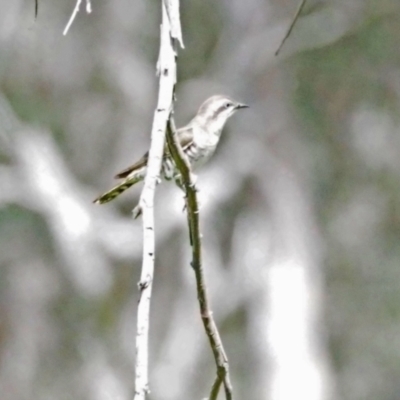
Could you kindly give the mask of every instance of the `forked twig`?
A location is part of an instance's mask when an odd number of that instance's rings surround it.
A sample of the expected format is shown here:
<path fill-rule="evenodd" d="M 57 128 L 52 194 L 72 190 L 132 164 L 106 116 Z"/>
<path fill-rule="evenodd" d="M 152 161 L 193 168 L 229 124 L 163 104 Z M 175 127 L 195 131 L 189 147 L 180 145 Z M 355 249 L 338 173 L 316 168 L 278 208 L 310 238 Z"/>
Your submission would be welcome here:
<path fill-rule="evenodd" d="M 66 34 L 67 36 L 68 31 L 76 17 L 76 16 L 79 11 L 82 0 L 77 0 L 76 4 L 69 20 L 63 32 L 64 37 Z M 91 1 L 90 0 L 86 0 L 86 11 L 88 14 L 92 12 L 91 3 Z"/>

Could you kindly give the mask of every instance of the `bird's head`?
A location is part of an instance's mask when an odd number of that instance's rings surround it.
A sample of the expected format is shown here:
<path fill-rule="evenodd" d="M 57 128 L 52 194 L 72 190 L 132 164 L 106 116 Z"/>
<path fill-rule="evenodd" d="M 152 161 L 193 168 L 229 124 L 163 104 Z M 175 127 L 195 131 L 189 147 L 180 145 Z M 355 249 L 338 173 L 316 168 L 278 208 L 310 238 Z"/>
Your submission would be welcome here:
<path fill-rule="evenodd" d="M 248 106 L 233 100 L 226 96 L 220 95 L 216 95 L 209 98 L 201 105 L 197 114 L 196 119 L 208 130 L 215 132 L 220 132 L 223 128 L 227 120 L 237 111 L 244 108 L 248 108 Z"/>

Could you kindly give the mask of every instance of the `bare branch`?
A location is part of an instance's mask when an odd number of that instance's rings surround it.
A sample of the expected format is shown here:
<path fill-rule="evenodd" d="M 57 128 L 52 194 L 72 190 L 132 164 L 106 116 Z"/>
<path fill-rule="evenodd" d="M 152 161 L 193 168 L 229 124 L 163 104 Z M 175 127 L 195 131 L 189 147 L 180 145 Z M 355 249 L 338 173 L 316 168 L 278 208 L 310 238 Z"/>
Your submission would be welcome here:
<path fill-rule="evenodd" d="M 190 165 L 176 138 L 176 131 L 173 117 L 168 121 L 167 134 L 167 140 L 170 152 L 177 166 L 181 175 L 181 181 L 186 193 L 186 206 L 188 218 L 189 231 L 192 249 L 192 266 L 195 274 L 197 291 L 201 317 L 214 357 L 217 368 L 217 377 L 210 393 L 215 397 L 218 393 L 219 387 L 218 380 L 221 380 L 224 384 L 226 400 L 232 400 L 232 386 L 230 381 L 228 360 L 216 325 L 213 317 L 207 292 L 204 273 L 202 263 L 202 256 L 201 237 L 199 225 L 199 209 L 196 189 Z"/>
<path fill-rule="evenodd" d="M 278 48 L 275 53 L 275 56 L 277 56 L 282 48 L 286 40 L 287 40 L 291 33 L 295 25 L 306 2 L 306 0 L 301 0 L 301 2 L 299 4 L 298 8 L 290 25 L 287 31 Z"/>
<path fill-rule="evenodd" d="M 67 24 L 63 32 L 64 37 L 66 34 L 67 36 L 68 31 L 76 17 L 76 16 L 79 11 L 82 0 L 77 0 L 75 7 Z M 91 3 L 91 1 L 90 0 L 86 0 L 86 11 L 88 14 L 92 12 Z"/>
<path fill-rule="evenodd" d="M 139 284 L 140 294 L 137 317 L 136 350 L 136 366 L 135 393 L 134 400 L 144 400 L 149 391 L 148 368 L 148 346 L 149 318 L 151 295 L 154 270 L 155 241 L 154 228 L 154 200 L 156 184 L 159 177 L 164 149 L 166 127 L 173 105 L 173 99 L 176 80 L 176 54 L 174 48 L 174 41 L 171 35 L 171 29 L 165 5 L 162 2 L 162 16 L 160 50 L 157 66 L 160 82 L 157 106 L 154 115 L 151 136 L 151 142 L 145 180 L 139 203 L 133 211 L 134 218 L 143 213 L 143 258 L 141 276 Z M 179 6 L 178 0 L 176 0 L 174 5 Z"/>

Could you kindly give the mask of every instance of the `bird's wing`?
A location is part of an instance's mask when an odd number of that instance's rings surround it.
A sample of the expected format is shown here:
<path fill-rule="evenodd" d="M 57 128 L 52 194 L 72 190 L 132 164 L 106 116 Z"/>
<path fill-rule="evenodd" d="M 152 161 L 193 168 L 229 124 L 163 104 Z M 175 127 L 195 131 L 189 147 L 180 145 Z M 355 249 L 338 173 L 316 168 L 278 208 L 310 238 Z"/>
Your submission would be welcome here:
<path fill-rule="evenodd" d="M 185 127 L 178 130 L 177 131 L 177 137 L 181 147 L 184 152 L 186 148 L 190 146 L 193 141 L 193 128 L 190 124 Z"/>
<path fill-rule="evenodd" d="M 183 150 L 185 150 L 192 143 L 193 137 L 193 130 L 190 125 L 183 128 L 177 130 L 178 139 Z M 117 179 L 121 179 L 125 178 L 133 172 L 147 165 L 148 157 L 148 152 L 146 152 L 141 159 L 140 158 L 137 162 L 118 173 L 115 177 Z M 169 151 L 167 143 L 164 150 L 164 158 L 169 156 Z"/>

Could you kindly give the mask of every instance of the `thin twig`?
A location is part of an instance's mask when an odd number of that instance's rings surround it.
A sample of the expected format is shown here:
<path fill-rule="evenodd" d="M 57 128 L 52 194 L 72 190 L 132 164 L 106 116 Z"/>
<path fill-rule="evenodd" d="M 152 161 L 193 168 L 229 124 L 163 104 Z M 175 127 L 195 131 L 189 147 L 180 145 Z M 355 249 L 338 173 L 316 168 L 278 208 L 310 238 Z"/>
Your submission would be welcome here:
<path fill-rule="evenodd" d="M 306 2 L 306 0 L 301 0 L 301 2 L 300 2 L 297 10 L 287 31 L 278 48 L 275 53 L 275 56 L 277 56 L 282 48 L 286 40 L 287 40 L 291 33 L 295 25 Z"/>
<path fill-rule="evenodd" d="M 170 152 L 178 168 L 182 178 L 181 179 L 186 192 L 186 205 L 192 250 L 192 266 L 195 274 L 197 291 L 201 317 L 214 357 L 217 368 L 217 375 L 224 384 L 225 392 L 225 396 L 227 400 L 232 400 L 232 386 L 230 381 L 228 360 L 216 325 L 212 313 L 206 287 L 204 272 L 202 264 L 202 256 L 201 237 L 199 225 L 199 209 L 196 189 L 190 165 L 176 138 L 176 131 L 173 118 L 170 118 L 167 128 L 167 140 Z M 215 396 L 220 388 L 215 382 L 211 392 Z"/>
<path fill-rule="evenodd" d="M 38 5 L 38 0 L 35 0 L 35 20 L 37 19 L 38 13 L 38 9 L 39 3 Z"/>
<path fill-rule="evenodd" d="M 215 380 L 211 389 L 210 395 L 208 399 L 209 400 L 217 400 L 217 399 L 222 381 L 221 377 L 218 375 L 217 375 Z"/>
<path fill-rule="evenodd" d="M 64 37 L 66 34 L 67 36 L 68 31 L 76 17 L 76 16 L 79 11 L 82 0 L 77 0 L 75 7 L 67 24 L 63 32 Z M 92 12 L 91 4 L 90 0 L 86 0 L 86 11 L 88 14 Z"/>
<path fill-rule="evenodd" d="M 149 391 L 148 368 L 148 346 L 149 318 L 151 295 L 154 270 L 155 241 L 154 228 L 154 200 L 156 184 L 159 177 L 164 149 L 166 125 L 172 109 L 176 79 L 176 53 L 174 49 L 174 41 L 171 37 L 171 30 L 169 20 L 164 3 L 162 3 L 162 17 L 160 47 L 159 57 L 157 66 L 160 82 L 157 106 L 154 115 L 151 136 L 151 142 L 147 167 L 147 171 L 139 202 L 133 211 L 134 217 L 143 214 L 143 256 L 141 276 L 139 284 L 140 294 L 137 316 L 136 351 L 136 366 L 135 393 L 134 400 L 145 400 L 146 395 Z M 174 1 L 179 5 L 178 0 Z"/>

